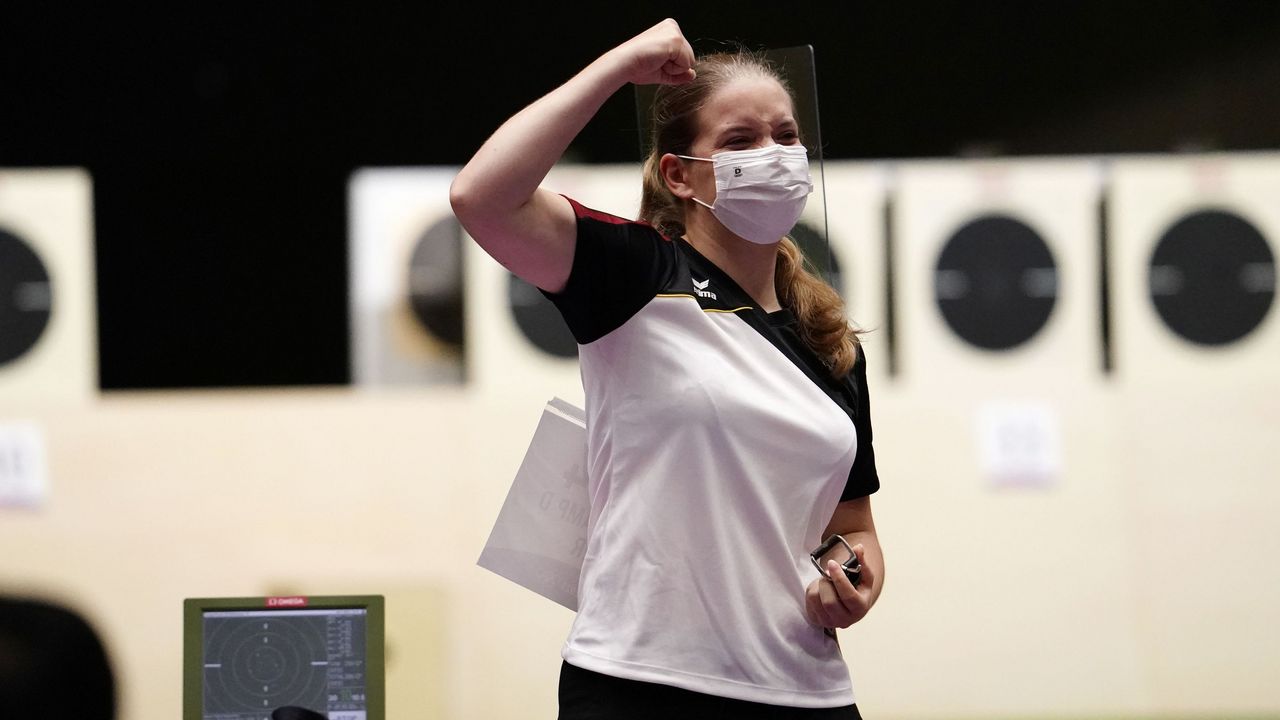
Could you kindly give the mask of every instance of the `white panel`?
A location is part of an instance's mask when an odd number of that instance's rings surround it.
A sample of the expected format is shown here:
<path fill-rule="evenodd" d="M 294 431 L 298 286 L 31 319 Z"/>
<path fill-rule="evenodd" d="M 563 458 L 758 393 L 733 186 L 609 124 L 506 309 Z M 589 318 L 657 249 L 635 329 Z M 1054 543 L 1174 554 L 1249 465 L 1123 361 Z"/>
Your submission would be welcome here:
<path fill-rule="evenodd" d="M 510 306 L 509 273 L 473 242 L 467 244 L 467 293 L 468 373 L 476 388 L 482 392 L 524 397 L 540 404 L 554 395 L 581 404 L 584 398 L 577 358 L 556 357 L 540 349 L 527 338 L 517 324 Z M 544 188 L 569 196 L 591 208 L 630 219 L 638 215 L 641 185 L 640 165 L 607 166 L 556 166 L 543 184 Z"/>
<path fill-rule="evenodd" d="M 352 382 L 357 385 L 402 385 L 461 382 L 463 373 L 461 351 L 437 337 L 416 318 L 410 304 L 410 267 L 415 246 L 427 231 L 439 223 L 457 223 L 448 201 L 448 188 L 458 168 L 446 167 L 367 169 L 354 173 L 348 187 L 350 215 L 349 256 Z"/>
<path fill-rule="evenodd" d="M 1280 246 L 1280 154 L 1130 157 L 1113 162 L 1110 187 L 1111 266 L 1118 415 L 1126 452 L 1118 456 L 1117 475 L 1125 481 L 1137 561 L 1134 576 L 1147 673 L 1158 711 L 1217 715 L 1250 713 L 1280 705 L 1280 688 L 1273 681 L 1280 669 L 1280 589 L 1272 564 L 1280 548 L 1274 520 L 1280 513 L 1280 484 L 1276 484 L 1280 414 L 1276 392 L 1280 387 L 1280 323 L 1273 305 L 1252 332 L 1229 344 L 1196 344 L 1176 332 L 1160 317 L 1152 293 L 1168 290 L 1178 275 L 1152 277 L 1152 259 L 1162 236 L 1190 213 L 1222 210 L 1242 217 L 1263 237 L 1273 258 L 1268 274 L 1274 306 L 1274 260 Z M 1211 245 L 1200 261 L 1212 264 L 1228 259 Z M 1255 281 L 1259 278 L 1238 276 L 1224 281 Z"/>
<path fill-rule="evenodd" d="M 881 378 L 887 377 L 889 364 L 884 239 L 884 214 L 890 171 L 885 164 L 847 161 L 826 161 L 824 168 L 828 232 L 833 254 L 841 271 L 841 293 L 845 300 L 848 317 L 865 332 L 861 339 L 867 358 L 873 397 Z"/>
<path fill-rule="evenodd" d="M 1280 154 L 1129 158 L 1113 163 L 1110 196 L 1112 283 L 1115 323 L 1116 371 L 1123 380 L 1140 385 L 1163 385 L 1188 383 L 1231 384 L 1247 381 L 1275 386 L 1280 380 L 1280 320 L 1274 306 L 1252 332 L 1235 342 L 1222 345 L 1198 345 L 1177 334 L 1160 318 L 1152 298 L 1151 260 L 1160 239 L 1179 219 L 1197 210 L 1223 210 L 1240 216 L 1256 228 L 1269 245 L 1274 264 L 1252 278 L 1275 291 L 1274 259 L 1280 251 Z"/>
<path fill-rule="evenodd" d="M 1046 382 L 1081 382 L 1101 374 L 1098 232 L 1100 163 L 1088 160 L 1026 160 L 1008 161 L 906 163 L 898 169 L 895 206 L 895 259 L 899 306 L 900 365 L 906 382 L 950 387 L 957 381 L 998 383 L 1003 389 L 1034 388 Z M 942 278 L 936 269 L 946 241 L 958 230 L 975 219 L 994 214 L 1010 217 L 1030 227 L 1044 240 L 1056 266 L 1056 275 L 1022 277 L 1017 282 L 1056 286 L 1056 300 L 1045 325 L 1023 343 L 1002 351 L 984 349 L 960 339 L 944 318 L 936 300 Z"/>
<path fill-rule="evenodd" d="M 22 240 L 39 258 L 49 276 L 49 288 L 39 287 L 16 288 L 13 292 L 23 292 L 27 299 L 5 299 L 22 303 L 36 302 L 50 308 L 49 320 L 38 340 L 23 354 L 0 367 L 0 405 L 12 407 L 16 403 L 83 402 L 96 396 L 98 385 L 93 248 L 92 191 L 90 175 L 80 169 L 0 170 L 0 228 Z"/>
<path fill-rule="evenodd" d="M 918 715 L 995 716 L 1083 715 L 1137 707 L 1143 698 L 1141 656 L 1128 577 L 1132 571 L 1128 519 L 1121 511 L 1124 488 L 1114 481 L 1115 438 L 1101 366 L 1098 238 L 1099 166 L 1091 160 L 910 162 L 897 166 L 892 183 L 899 374 L 876 415 L 876 448 L 886 490 L 875 498 L 886 539 L 903 555 L 885 592 L 879 621 L 903 630 L 892 640 L 873 623 L 861 631 L 882 642 L 911 643 L 910 661 L 892 668 L 867 670 L 873 683 L 904 673 L 933 677 L 927 692 L 911 692 L 903 711 Z M 943 317 L 936 299 L 937 266 L 945 244 L 961 227 L 986 215 L 1008 216 L 1031 228 L 1044 241 L 1056 267 L 1056 299 L 1044 325 L 1026 341 L 1005 351 L 986 350 L 961 339 Z M 916 520 L 924 505 L 946 508 L 927 522 Z M 942 603 L 928 588 L 949 588 Z"/>

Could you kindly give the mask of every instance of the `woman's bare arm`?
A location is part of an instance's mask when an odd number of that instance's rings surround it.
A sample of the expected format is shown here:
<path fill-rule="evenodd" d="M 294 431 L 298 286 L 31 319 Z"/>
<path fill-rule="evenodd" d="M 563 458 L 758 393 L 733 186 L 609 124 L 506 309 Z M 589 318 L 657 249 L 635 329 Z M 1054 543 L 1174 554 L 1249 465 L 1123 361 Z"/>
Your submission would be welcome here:
<path fill-rule="evenodd" d="M 639 84 L 687 82 L 692 79 L 693 52 L 674 20 L 668 19 L 603 55 L 569 81 L 521 111 L 501 126 L 484 144 L 453 181 L 449 196 L 455 214 L 471 236 L 495 259 L 519 277 L 551 293 L 562 290 L 571 270 L 576 233 L 574 213 L 566 200 L 538 186 L 575 137 L 611 95 L 630 81 Z"/>

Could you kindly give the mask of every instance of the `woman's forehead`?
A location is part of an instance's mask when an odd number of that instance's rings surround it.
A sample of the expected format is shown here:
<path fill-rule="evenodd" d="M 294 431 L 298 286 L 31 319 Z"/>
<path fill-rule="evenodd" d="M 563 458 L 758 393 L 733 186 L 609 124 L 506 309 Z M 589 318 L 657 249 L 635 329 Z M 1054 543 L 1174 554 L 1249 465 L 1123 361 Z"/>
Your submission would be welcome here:
<path fill-rule="evenodd" d="M 731 80 L 712 94 L 698 113 L 702 130 L 710 132 L 743 125 L 749 126 L 762 125 L 775 126 L 794 121 L 791 99 L 783 87 L 775 79 L 766 77 L 750 77 Z"/>

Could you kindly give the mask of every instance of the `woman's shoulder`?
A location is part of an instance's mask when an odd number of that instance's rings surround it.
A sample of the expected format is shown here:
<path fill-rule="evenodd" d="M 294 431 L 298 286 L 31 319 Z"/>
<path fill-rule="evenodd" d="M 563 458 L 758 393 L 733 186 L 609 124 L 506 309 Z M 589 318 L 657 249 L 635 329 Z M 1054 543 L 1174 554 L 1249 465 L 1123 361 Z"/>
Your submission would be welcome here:
<path fill-rule="evenodd" d="M 632 225 L 646 228 L 664 239 L 668 239 L 649 223 L 642 219 L 632 219 L 594 208 L 572 197 L 561 194 L 571 206 L 575 215 L 578 219 L 599 222 L 608 225 Z"/>

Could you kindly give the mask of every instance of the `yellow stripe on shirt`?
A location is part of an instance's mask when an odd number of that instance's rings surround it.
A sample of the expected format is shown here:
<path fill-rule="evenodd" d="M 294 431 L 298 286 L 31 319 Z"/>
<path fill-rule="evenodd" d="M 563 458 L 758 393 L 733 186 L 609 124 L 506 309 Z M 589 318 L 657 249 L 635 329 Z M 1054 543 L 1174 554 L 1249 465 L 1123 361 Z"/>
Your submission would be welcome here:
<path fill-rule="evenodd" d="M 750 306 L 743 306 L 732 309 L 723 309 L 703 308 L 703 312 L 714 313 L 736 313 L 741 311 L 755 309 Z M 661 293 L 654 296 L 660 298 L 688 298 L 696 301 L 697 297 L 693 295 L 685 293 Z"/>

